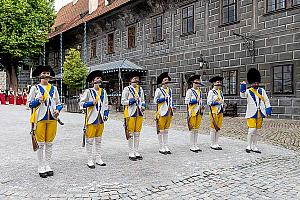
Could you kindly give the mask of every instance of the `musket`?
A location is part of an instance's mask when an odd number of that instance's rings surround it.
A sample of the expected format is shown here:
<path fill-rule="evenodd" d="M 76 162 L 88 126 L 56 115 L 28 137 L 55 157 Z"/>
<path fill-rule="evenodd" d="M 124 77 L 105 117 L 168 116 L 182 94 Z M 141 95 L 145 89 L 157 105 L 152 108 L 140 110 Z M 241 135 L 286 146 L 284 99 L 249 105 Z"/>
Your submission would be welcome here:
<path fill-rule="evenodd" d="M 156 113 L 157 112 L 155 115 L 156 127 L 157 134 L 161 133 L 160 132 L 159 127 L 159 123 L 158 110 L 158 104 L 157 107 L 156 111 L 157 109 Z"/>
<path fill-rule="evenodd" d="M 31 129 L 30 133 L 32 142 L 32 147 L 34 151 L 37 151 L 39 148 L 38 142 L 37 142 L 35 134 L 35 123 L 33 123 L 35 122 L 31 123 Z M 34 112 L 32 108 L 32 113 Z"/>
<path fill-rule="evenodd" d="M 124 115 L 124 125 L 123 123 L 125 133 L 126 139 L 129 140 L 130 136 L 128 129 L 128 122 L 126 117 Z M 124 109 L 125 111 L 125 107 L 124 105 Z"/>
<path fill-rule="evenodd" d="M 189 131 L 193 130 L 192 129 L 192 125 L 191 127 L 190 120 L 189 109 L 189 105 L 187 105 L 187 123 Z"/>
<path fill-rule="evenodd" d="M 86 124 L 87 118 L 87 108 L 85 108 L 85 118 L 83 130 L 82 146 L 83 147 L 85 147 L 86 137 L 86 132 L 87 128 Z"/>
<path fill-rule="evenodd" d="M 220 129 L 217 124 L 215 120 L 214 115 L 213 115 L 211 106 L 209 105 L 211 117 L 214 128 L 216 131 L 219 131 Z"/>

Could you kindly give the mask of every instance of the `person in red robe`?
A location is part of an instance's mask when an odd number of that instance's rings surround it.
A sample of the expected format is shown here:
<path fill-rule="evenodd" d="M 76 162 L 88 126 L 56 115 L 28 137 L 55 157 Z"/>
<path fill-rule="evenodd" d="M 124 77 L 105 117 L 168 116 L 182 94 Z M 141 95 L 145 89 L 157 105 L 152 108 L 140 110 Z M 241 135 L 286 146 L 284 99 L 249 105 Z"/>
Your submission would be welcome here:
<path fill-rule="evenodd" d="M 23 104 L 23 100 L 22 91 L 21 89 L 18 89 L 16 100 L 16 105 L 22 105 Z"/>
<path fill-rule="evenodd" d="M 5 96 L 6 96 L 5 92 L 1 87 L 0 89 L 0 104 L 2 105 L 6 105 Z"/>
<path fill-rule="evenodd" d="M 11 87 L 8 93 L 8 101 L 10 105 L 14 105 L 14 91 L 12 89 Z"/>
<path fill-rule="evenodd" d="M 24 88 L 23 91 L 23 104 L 26 105 L 28 92 L 27 88 Z"/>

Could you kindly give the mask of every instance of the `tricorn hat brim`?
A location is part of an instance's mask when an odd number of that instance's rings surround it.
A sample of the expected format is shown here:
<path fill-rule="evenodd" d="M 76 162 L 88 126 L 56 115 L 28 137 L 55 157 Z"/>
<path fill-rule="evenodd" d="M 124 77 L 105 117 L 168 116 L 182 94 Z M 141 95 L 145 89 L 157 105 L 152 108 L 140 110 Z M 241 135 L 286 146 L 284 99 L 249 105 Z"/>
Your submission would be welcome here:
<path fill-rule="evenodd" d="M 130 80 L 135 77 L 139 77 L 140 78 L 142 74 L 141 72 L 137 71 L 131 71 L 133 72 L 129 72 L 126 76 L 126 79 Z"/>
<path fill-rule="evenodd" d="M 92 82 L 95 78 L 96 77 L 102 77 L 102 73 L 103 75 L 102 71 L 98 70 L 97 70 L 90 72 L 88 76 L 87 77 L 86 81 L 88 82 Z"/>
<path fill-rule="evenodd" d="M 157 84 L 161 84 L 164 78 L 168 78 L 169 81 L 171 81 L 171 78 L 168 74 L 168 72 L 164 72 L 158 76 L 157 79 Z"/>
<path fill-rule="evenodd" d="M 213 83 L 217 81 L 223 81 L 224 78 L 220 76 L 216 76 L 212 78 L 208 81 L 211 83 Z"/>
<path fill-rule="evenodd" d="M 32 73 L 32 77 L 36 77 L 41 76 L 39 75 L 43 72 L 50 72 L 50 76 L 53 77 L 55 76 L 55 73 L 51 66 L 47 65 L 40 65 L 38 66 L 34 69 Z"/>

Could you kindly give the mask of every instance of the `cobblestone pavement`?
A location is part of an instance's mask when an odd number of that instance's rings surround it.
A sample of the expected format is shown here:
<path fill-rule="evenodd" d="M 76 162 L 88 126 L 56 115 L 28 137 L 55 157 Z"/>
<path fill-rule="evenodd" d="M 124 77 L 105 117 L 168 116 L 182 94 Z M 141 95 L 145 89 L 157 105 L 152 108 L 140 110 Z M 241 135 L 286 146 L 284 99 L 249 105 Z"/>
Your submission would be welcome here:
<path fill-rule="evenodd" d="M 264 120 L 263 124 L 263 128 L 260 132 L 262 141 L 275 145 L 282 146 L 288 149 L 295 150 L 300 150 L 300 121 L 294 120 L 272 119 L 269 118 Z M 236 118 L 229 117 L 225 117 L 222 129 L 222 136 L 238 139 L 246 141 L 247 137 L 247 130 L 246 119 L 242 117 L 234 117 Z M 186 114 L 187 113 L 177 112 L 174 116 L 171 127 L 174 129 L 183 130 L 187 131 Z M 206 128 L 209 126 L 209 122 L 208 115 L 204 115 L 200 129 L 200 134 L 209 134 L 209 130 Z M 145 124 L 151 126 L 155 126 L 154 115 L 154 111 L 146 111 Z M 121 120 L 122 116 L 117 113 L 113 113 L 113 118 Z"/>
<path fill-rule="evenodd" d="M 300 153 L 266 143 L 260 143 L 263 154 L 247 154 L 244 149 L 246 145 L 244 141 L 225 137 L 221 137 L 220 142 L 225 150 L 217 152 L 209 149 L 209 135 L 200 135 L 199 141 L 203 152 L 197 154 L 190 152 L 188 146 L 189 138 L 186 131 L 174 129 L 170 129 L 170 148 L 174 154 L 170 155 L 162 155 L 158 153 L 158 144 L 154 126 L 144 126 L 141 141 L 141 152 L 144 157 L 143 161 L 131 162 L 127 157 L 127 144 L 123 131 L 122 122 L 116 119 L 113 113 L 105 128 L 103 139 L 103 160 L 107 163 L 107 167 L 97 167 L 93 170 L 86 168 L 85 152 L 81 144 L 83 114 L 62 113 L 61 119 L 65 122 L 65 126 L 59 126 L 57 137 L 54 143 L 53 167 L 55 175 L 46 179 L 39 178 L 36 169 L 37 161 L 36 156 L 31 149 L 31 144 L 29 132 L 30 127 L 28 120 L 30 112 L 22 107 L 0 106 L 0 113 L 1 119 L 0 150 L 1 154 L 0 199 L 89 199 L 209 199 L 300 199 Z M 278 132 L 284 131 L 278 128 Z"/>

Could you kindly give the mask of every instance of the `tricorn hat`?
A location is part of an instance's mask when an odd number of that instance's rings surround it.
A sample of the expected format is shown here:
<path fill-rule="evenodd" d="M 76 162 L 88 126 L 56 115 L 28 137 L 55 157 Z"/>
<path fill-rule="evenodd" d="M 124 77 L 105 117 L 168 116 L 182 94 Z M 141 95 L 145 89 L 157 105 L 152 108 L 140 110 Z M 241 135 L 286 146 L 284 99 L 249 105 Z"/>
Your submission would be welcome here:
<path fill-rule="evenodd" d="M 253 68 L 249 69 L 249 70 L 247 74 L 247 80 L 249 84 L 256 83 L 254 82 L 259 82 L 260 84 L 261 80 L 261 76 L 260 73 L 257 69 Z"/>
<path fill-rule="evenodd" d="M 161 84 L 164 78 L 168 78 L 169 81 L 171 81 L 171 78 L 168 74 L 168 72 L 164 72 L 158 76 L 157 79 L 157 84 Z"/>
<path fill-rule="evenodd" d="M 40 65 L 36 67 L 32 73 L 32 77 L 36 77 L 41 76 L 39 75 L 43 72 L 50 72 L 50 76 L 54 77 L 55 76 L 55 72 L 53 70 L 51 66 L 47 65 Z"/>
<path fill-rule="evenodd" d="M 96 77 L 102 77 L 102 71 L 98 70 L 97 70 L 90 72 L 88 76 L 87 77 L 86 81 L 88 82 L 92 82 L 95 78 Z"/>
<path fill-rule="evenodd" d="M 142 73 L 138 71 L 131 71 L 133 72 L 129 72 L 126 76 L 127 79 L 130 80 L 134 77 L 141 77 Z"/>
<path fill-rule="evenodd" d="M 212 78 L 208 81 L 211 83 L 213 83 L 217 81 L 223 81 L 224 78 L 220 76 L 216 76 Z"/>
<path fill-rule="evenodd" d="M 194 80 L 199 79 L 200 81 L 201 75 L 191 75 L 193 76 L 189 77 L 188 82 L 192 83 Z"/>

